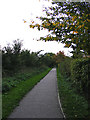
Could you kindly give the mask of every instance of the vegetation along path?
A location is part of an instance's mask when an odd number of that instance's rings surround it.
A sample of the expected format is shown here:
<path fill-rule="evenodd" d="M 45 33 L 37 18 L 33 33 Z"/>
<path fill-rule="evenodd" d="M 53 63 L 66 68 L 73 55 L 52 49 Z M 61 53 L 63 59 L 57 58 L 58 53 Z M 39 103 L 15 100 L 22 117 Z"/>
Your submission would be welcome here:
<path fill-rule="evenodd" d="M 22 99 L 18 107 L 16 107 L 9 117 L 10 118 L 63 118 L 63 115 L 59 105 L 58 99 L 57 86 L 57 85 L 56 68 L 53 68 L 37 85 Z"/>

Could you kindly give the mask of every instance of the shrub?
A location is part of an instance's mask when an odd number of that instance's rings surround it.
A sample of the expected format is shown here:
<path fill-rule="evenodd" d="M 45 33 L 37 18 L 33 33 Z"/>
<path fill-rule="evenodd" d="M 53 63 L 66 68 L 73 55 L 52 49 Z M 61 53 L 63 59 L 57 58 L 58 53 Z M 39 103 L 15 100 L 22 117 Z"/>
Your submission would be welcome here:
<path fill-rule="evenodd" d="M 66 58 L 61 62 L 60 62 L 59 66 L 60 64 L 60 71 L 63 76 L 67 78 L 69 78 L 71 74 L 71 67 L 70 69 L 71 58 L 68 57 Z"/>
<path fill-rule="evenodd" d="M 10 83 L 4 82 L 2 84 L 2 92 L 5 92 L 10 90 L 11 86 L 8 84 Z"/>
<path fill-rule="evenodd" d="M 73 85 L 75 85 L 76 86 L 78 91 L 81 92 L 83 92 L 88 95 L 88 87 L 90 84 L 89 78 L 90 68 L 89 70 L 90 62 L 90 58 L 83 58 L 81 59 L 76 59 L 71 62 L 71 77 L 72 79 L 71 80 L 73 81 Z"/>

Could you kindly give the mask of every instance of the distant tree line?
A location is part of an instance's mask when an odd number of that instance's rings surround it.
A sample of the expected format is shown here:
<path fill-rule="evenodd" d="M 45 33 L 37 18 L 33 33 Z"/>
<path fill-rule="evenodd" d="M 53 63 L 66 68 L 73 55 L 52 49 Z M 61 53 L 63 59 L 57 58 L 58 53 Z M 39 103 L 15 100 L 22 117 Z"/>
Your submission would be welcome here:
<path fill-rule="evenodd" d="M 56 54 L 50 53 L 46 53 L 43 55 L 39 53 L 43 50 L 41 50 L 37 52 L 30 52 L 30 50 L 24 49 L 22 49 L 22 40 L 21 42 L 18 38 L 17 40 L 14 40 L 12 45 L 8 44 L 6 47 L 2 48 L 2 69 L 3 75 L 8 74 L 12 74 L 19 71 L 19 70 L 24 68 L 25 67 L 38 67 L 43 66 L 54 67 L 55 65 L 55 59 L 54 61 L 53 56 Z"/>

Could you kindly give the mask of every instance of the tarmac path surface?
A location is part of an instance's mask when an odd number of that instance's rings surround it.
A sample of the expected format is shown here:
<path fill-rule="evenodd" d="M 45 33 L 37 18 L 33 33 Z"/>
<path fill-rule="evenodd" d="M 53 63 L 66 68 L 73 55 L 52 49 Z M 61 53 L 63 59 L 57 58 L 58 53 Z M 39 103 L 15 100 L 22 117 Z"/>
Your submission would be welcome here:
<path fill-rule="evenodd" d="M 58 99 L 57 85 L 56 68 L 53 68 L 40 82 L 36 85 L 35 86 L 31 91 L 26 94 L 24 98 L 20 101 L 19 106 L 16 107 L 13 111 L 9 117 L 10 118 L 63 118 L 63 115 L 61 110 L 60 107 Z"/>

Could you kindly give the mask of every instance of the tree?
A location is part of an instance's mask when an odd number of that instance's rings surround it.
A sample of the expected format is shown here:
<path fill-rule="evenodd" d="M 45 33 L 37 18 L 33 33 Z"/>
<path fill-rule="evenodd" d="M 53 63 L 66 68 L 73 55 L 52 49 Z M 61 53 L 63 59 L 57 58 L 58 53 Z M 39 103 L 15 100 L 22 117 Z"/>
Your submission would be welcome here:
<path fill-rule="evenodd" d="M 90 14 L 89 12 L 90 10 L 89 4 L 90 5 L 88 2 L 67 2 L 69 3 L 63 2 L 53 2 L 52 5 L 53 3 L 52 7 L 46 8 L 45 7 L 46 16 L 44 17 L 39 17 L 39 19 L 43 22 L 40 24 L 38 24 L 33 21 L 31 25 L 30 23 L 30 28 L 34 28 L 36 27 L 39 29 L 37 30 L 47 29 L 50 33 L 45 37 L 41 37 L 40 40 L 51 41 L 62 41 L 60 42 L 65 43 L 65 47 L 69 47 L 73 48 L 73 53 L 78 55 L 82 50 L 84 53 L 85 54 L 90 54 L 90 46 L 89 35 L 90 37 L 89 31 L 90 23 L 89 25 L 90 19 L 89 20 Z"/>
<path fill-rule="evenodd" d="M 44 55 L 40 55 L 39 61 L 41 65 L 45 65 L 49 67 L 54 67 L 55 66 L 55 62 L 54 55 L 56 54 L 50 53 L 45 53 Z"/>
<path fill-rule="evenodd" d="M 22 45 L 22 41 L 21 41 L 18 39 L 13 41 L 13 46 L 12 44 L 13 48 L 13 53 L 17 55 L 20 53 Z"/>
<path fill-rule="evenodd" d="M 30 67 L 31 63 L 30 62 L 30 51 L 28 50 L 22 50 L 20 55 L 20 59 L 22 67 L 24 66 L 29 67 Z"/>
<path fill-rule="evenodd" d="M 12 61 L 11 60 L 13 56 L 12 49 L 8 43 L 7 47 L 4 47 L 2 51 L 2 68 L 4 72 L 4 70 L 8 70 L 12 71 L 13 67 L 12 66 Z"/>
<path fill-rule="evenodd" d="M 20 54 L 22 43 L 22 41 L 16 40 L 15 41 L 14 39 L 13 44 L 11 47 L 9 43 L 6 47 L 3 48 L 2 53 L 2 67 L 3 71 L 5 71 L 10 74 L 14 72 L 18 71 L 18 70 L 20 67 L 20 62 L 21 64 L 20 58 Z"/>
<path fill-rule="evenodd" d="M 55 56 L 54 54 L 54 58 L 56 62 L 56 65 L 60 64 L 59 63 L 64 61 L 66 57 L 63 51 L 59 51 Z"/>

